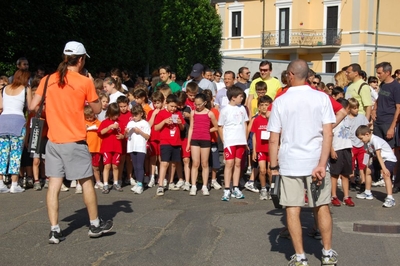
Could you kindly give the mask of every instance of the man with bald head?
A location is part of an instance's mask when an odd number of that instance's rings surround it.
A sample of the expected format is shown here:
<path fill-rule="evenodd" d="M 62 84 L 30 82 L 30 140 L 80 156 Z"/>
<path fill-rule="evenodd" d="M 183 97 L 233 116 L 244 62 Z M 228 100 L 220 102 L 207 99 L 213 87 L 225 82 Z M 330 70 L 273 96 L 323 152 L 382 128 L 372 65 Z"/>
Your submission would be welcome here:
<path fill-rule="evenodd" d="M 334 265 L 337 261 L 337 253 L 331 249 L 332 229 L 332 220 L 328 204 L 331 202 L 331 185 L 329 175 L 326 171 L 332 140 L 332 126 L 335 122 L 335 116 L 328 96 L 324 93 L 313 89 L 306 84 L 309 69 L 307 63 L 303 60 L 293 60 L 287 68 L 287 75 L 288 81 L 291 86 L 286 93 L 275 99 L 267 129 L 270 133 L 269 146 L 271 175 L 280 175 L 280 204 L 286 207 L 287 220 L 288 228 L 296 254 L 292 255 L 289 265 L 308 265 L 303 246 L 300 216 L 301 207 L 304 206 L 304 187 L 307 187 L 309 206 L 314 207 L 323 241 L 322 260 L 322 265 Z M 317 193 L 312 193 L 311 183 L 317 184 Z M 278 155 L 279 141 L 281 143 Z"/>

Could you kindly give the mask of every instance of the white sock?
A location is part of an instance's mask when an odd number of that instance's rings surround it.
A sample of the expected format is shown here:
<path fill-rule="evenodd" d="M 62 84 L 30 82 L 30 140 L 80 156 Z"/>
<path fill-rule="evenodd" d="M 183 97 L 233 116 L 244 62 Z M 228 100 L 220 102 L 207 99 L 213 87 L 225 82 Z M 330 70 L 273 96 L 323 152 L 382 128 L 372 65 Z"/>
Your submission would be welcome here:
<path fill-rule="evenodd" d="M 5 185 L 3 180 L 1 178 L 0 183 L 0 187 L 4 187 Z"/>
<path fill-rule="evenodd" d="M 301 261 L 302 259 L 306 259 L 304 252 L 303 254 L 296 254 L 297 261 Z"/>
<path fill-rule="evenodd" d="M 54 226 L 51 226 L 51 231 L 55 231 L 59 233 L 60 233 L 61 230 L 60 229 L 59 224 L 58 224 Z"/>
<path fill-rule="evenodd" d="M 90 224 L 96 226 L 94 227 L 98 227 L 100 225 L 100 221 L 98 217 L 94 220 L 90 220 Z"/>
<path fill-rule="evenodd" d="M 118 181 L 114 181 L 114 184 L 118 184 L 119 182 Z"/>
<path fill-rule="evenodd" d="M 322 250 L 322 254 L 325 256 L 332 256 L 332 249 L 328 250 L 326 250 L 323 248 Z"/>
<path fill-rule="evenodd" d="M 387 195 L 387 198 L 392 199 L 394 199 L 392 195 Z"/>
<path fill-rule="evenodd" d="M 18 182 L 12 182 L 12 187 L 17 187 L 18 186 Z"/>
<path fill-rule="evenodd" d="M 371 190 L 365 190 L 365 192 L 364 190 L 365 194 L 371 194 Z"/>

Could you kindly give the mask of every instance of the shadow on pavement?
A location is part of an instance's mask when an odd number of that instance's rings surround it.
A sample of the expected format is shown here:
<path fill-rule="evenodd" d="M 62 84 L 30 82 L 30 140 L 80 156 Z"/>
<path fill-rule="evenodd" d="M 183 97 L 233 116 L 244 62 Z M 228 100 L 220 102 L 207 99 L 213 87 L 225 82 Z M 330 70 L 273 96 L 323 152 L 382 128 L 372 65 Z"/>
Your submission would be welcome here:
<path fill-rule="evenodd" d="M 117 201 L 110 205 L 98 205 L 98 209 L 99 217 L 104 220 L 113 220 L 114 218 L 119 212 L 132 213 L 134 212 L 131 206 L 132 201 Z M 89 220 L 87 211 L 86 207 L 75 211 L 75 214 L 69 216 L 62 219 L 65 222 L 69 222 L 68 227 L 62 230 L 65 237 L 71 234 L 75 230 L 88 225 L 88 220 Z"/>
<path fill-rule="evenodd" d="M 267 212 L 266 215 L 277 216 L 281 216 L 280 220 L 281 220 L 283 226 L 280 228 L 274 228 L 269 231 L 268 236 L 269 240 L 271 244 L 271 251 L 276 252 L 283 253 L 288 261 L 295 252 L 290 238 L 284 237 L 280 237 L 280 233 L 287 229 L 286 224 L 286 214 L 285 209 L 274 209 Z M 305 253 L 313 255 L 318 258 L 321 256 L 322 244 L 321 240 L 317 240 L 312 237 L 308 236 L 308 232 L 313 228 L 314 222 L 313 212 L 312 208 L 302 208 L 300 216 L 301 223 L 303 228 L 302 233 L 303 245 Z"/>

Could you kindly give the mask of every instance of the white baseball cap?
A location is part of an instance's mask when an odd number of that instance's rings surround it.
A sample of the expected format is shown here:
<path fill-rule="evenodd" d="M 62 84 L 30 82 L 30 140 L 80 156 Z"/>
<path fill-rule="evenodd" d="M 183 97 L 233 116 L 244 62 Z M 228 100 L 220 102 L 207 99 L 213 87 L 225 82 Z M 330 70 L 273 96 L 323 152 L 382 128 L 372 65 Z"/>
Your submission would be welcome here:
<path fill-rule="evenodd" d="M 86 52 L 86 50 L 83 44 L 75 41 L 70 41 L 65 45 L 64 52 L 62 52 L 66 55 L 81 55 L 86 54 L 86 56 L 90 58 L 90 57 Z"/>

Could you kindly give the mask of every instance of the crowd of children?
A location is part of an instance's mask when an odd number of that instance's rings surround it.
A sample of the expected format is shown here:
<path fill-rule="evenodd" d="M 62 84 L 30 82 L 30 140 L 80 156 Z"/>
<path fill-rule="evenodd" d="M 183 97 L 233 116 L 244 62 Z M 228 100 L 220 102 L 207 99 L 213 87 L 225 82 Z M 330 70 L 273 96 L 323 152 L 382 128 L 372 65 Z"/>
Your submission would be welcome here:
<path fill-rule="evenodd" d="M 157 184 L 156 195 L 161 196 L 168 190 L 184 190 L 194 197 L 197 193 L 198 176 L 201 171 L 201 195 L 209 196 L 211 187 L 219 191 L 222 187 L 217 180 L 217 173 L 221 165 L 219 144 L 223 144 L 224 175 L 224 192 L 221 199 L 228 202 L 230 198 L 244 199 L 244 195 L 239 188 L 239 180 L 247 166 L 251 169 L 249 178 L 244 187 L 250 191 L 260 193 L 260 200 L 272 199 L 269 193 L 270 182 L 268 144 L 269 134 L 266 130 L 273 99 L 266 95 L 268 90 L 266 82 L 260 81 L 255 84 L 257 98 L 252 99 L 250 107 L 244 106 L 246 95 L 240 87 L 232 86 L 226 90 L 226 106 L 219 109 L 214 107 L 214 96 L 210 90 L 203 90 L 194 82 L 188 82 L 184 91 L 173 92 L 167 83 L 159 83 L 149 99 L 147 87 L 140 84 L 128 91 L 123 91 L 119 77 L 106 77 L 100 84 L 96 79 L 97 88 L 102 106 L 102 112 L 96 115 L 89 106 L 85 107 L 84 113 L 87 130 L 87 143 L 92 156 L 92 163 L 96 188 L 107 194 L 112 190 L 122 192 L 124 184 L 130 184 L 132 193 L 140 194 Z M 348 115 L 335 127 L 329 167 L 332 181 L 332 206 L 341 206 L 342 203 L 337 196 L 337 186 L 341 184 L 344 196 L 342 202 L 348 206 L 356 206 L 349 193 L 357 188 L 356 181 L 360 184 L 360 191 L 355 198 L 362 199 L 372 199 L 371 188 L 373 170 L 371 165 L 379 166 L 377 170 L 382 170 L 382 175 L 388 194 L 383 206 L 390 207 L 395 205 L 391 189 L 391 179 L 396 161 L 396 157 L 385 141 L 374 135 L 365 128 L 369 123 L 365 116 L 358 114 L 359 103 L 355 98 L 343 99 L 344 90 L 336 86 L 330 93 L 333 101 L 337 100 Z M 35 154 L 33 175 L 35 190 L 40 190 L 39 175 L 39 166 L 41 154 Z M 73 183 L 77 193 L 81 193 L 81 185 Z M 261 189 L 258 189 L 255 181 L 258 176 Z M 372 157 L 379 163 L 372 164 Z M 283 94 L 286 90 L 282 90 L 277 97 Z M 63 185 L 64 191 L 69 189 Z"/>

